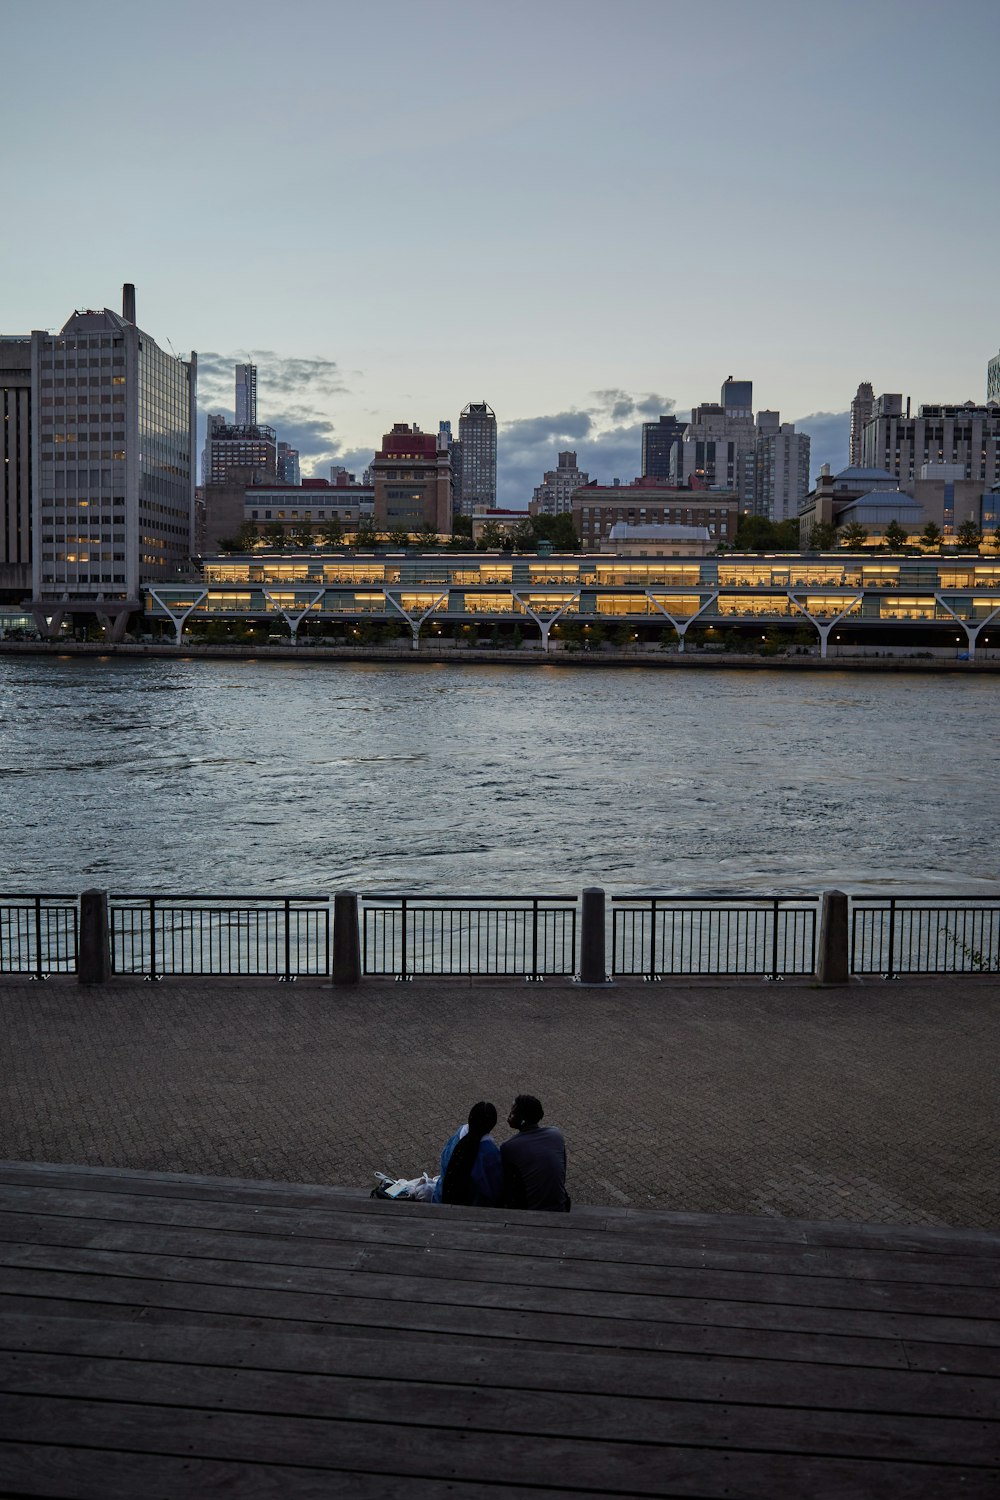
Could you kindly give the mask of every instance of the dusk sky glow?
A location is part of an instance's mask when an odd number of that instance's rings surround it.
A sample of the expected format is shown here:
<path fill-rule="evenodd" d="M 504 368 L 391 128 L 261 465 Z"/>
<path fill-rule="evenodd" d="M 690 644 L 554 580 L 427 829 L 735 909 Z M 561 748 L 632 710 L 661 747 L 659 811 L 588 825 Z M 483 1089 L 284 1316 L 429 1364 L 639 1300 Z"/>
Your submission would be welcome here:
<path fill-rule="evenodd" d="M 500 503 L 523 505 L 560 448 L 576 447 L 581 466 L 600 479 L 639 473 L 638 424 L 659 412 L 716 399 L 725 376 L 754 380 L 754 400 L 813 433 L 813 468 L 835 452 L 843 423 L 803 417 L 844 413 L 861 379 L 921 402 L 984 399 L 986 362 L 1000 347 L 997 265 L 1000 223 L 996 160 L 1000 8 L 995 1 L 721 0 L 709 7 L 664 0 L 398 0 L 150 5 L 119 0 L 0 0 L 7 231 L 0 254 L 0 333 L 59 327 L 76 307 L 119 305 L 122 281 L 136 282 L 139 323 L 165 348 L 200 352 L 202 408 L 232 411 L 232 362 L 250 355 L 259 365 L 259 416 L 302 450 L 304 474 L 340 461 L 361 468 L 393 421 L 415 421 L 429 431 L 471 401 L 487 400 L 499 416 Z"/>

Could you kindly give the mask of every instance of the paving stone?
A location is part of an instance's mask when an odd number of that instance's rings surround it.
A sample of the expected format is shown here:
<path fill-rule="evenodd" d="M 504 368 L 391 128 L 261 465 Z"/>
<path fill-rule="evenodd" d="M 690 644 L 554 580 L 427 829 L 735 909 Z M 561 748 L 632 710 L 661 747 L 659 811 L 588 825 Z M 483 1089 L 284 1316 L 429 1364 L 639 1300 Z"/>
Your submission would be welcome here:
<path fill-rule="evenodd" d="M 87 989 L 68 979 L 0 982 L 0 1010 L 5 1042 L 0 1081 L 0 1157 L 368 1186 L 375 1168 L 406 1174 L 435 1169 L 440 1146 L 477 1098 L 493 1098 L 502 1118 L 517 1091 L 536 1092 L 568 1138 L 574 1201 L 689 1210 L 1000 1228 L 995 1162 L 996 1076 L 1000 1020 L 995 981 L 947 977 L 821 989 L 804 984 L 696 983 L 581 988 L 559 981 L 530 986 L 507 980 L 371 982 L 347 991 L 308 981 L 167 979 L 155 986 L 124 979 Z"/>

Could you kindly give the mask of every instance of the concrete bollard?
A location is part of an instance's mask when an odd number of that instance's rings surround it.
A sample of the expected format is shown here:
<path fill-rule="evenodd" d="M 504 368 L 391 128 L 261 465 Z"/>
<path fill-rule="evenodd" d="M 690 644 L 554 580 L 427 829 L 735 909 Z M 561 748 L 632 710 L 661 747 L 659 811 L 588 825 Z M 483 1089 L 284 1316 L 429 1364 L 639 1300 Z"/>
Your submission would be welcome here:
<path fill-rule="evenodd" d="M 825 891 L 822 896 L 816 976 L 821 984 L 842 985 L 850 982 L 850 958 L 848 897 L 843 891 Z"/>
<path fill-rule="evenodd" d="M 356 984 L 362 979 L 361 964 L 358 895 L 351 890 L 335 893 L 333 920 L 333 969 L 332 978 L 334 984 Z"/>
<path fill-rule="evenodd" d="M 112 975 L 107 891 L 91 889 L 80 893 L 80 918 L 77 978 L 80 984 L 104 984 Z"/>
<path fill-rule="evenodd" d="M 605 923 L 606 898 L 603 888 L 585 888 L 582 893 L 581 935 L 580 942 L 580 983 L 590 985 L 603 985 L 607 983 Z"/>

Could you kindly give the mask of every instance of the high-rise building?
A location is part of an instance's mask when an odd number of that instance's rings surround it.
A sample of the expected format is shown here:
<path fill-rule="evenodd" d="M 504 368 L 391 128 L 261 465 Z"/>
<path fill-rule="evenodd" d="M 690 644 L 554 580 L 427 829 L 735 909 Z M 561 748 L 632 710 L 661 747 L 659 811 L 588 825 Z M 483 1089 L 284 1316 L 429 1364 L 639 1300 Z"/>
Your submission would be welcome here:
<path fill-rule="evenodd" d="M 678 466 L 675 450 L 682 440 L 686 424 L 672 414 L 660 416 L 657 421 L 642 424 L 642 441 L 641 476 L 669 480 L 674 468 Z"/>
<path fill-rule="evenodd" d="M 383 438 L 381 449 L 376 453 L 372 467 L 374 483 L 374 524 L 380 530 L 403 530 L 412 533 L 431 526 L 439 534 L 451 533 L 452 525 L 452 481 L 450 452 L 438 435 L 423 433 L 416 424 L 397 423 Z"/>
<path fill-rule="evenodd" d="M 31 423 L 32 407 L 31 374 L 31 337 L 25 336 L 0 336 L 0 587 L 26 591 L 31 587 Z"/>
<path fill-rule="evenodd" d="M 987 403 L 1000 403 L 1000 352 L 988 362 L 987 375 L 987 388 L 986 397 Z"/>
<path fill-rule="evenodd" d="M 571 450 L 558 454 L 558 469 L 544 472 L 542 484 L 535 488 L 528 510 L 531 515 L 545 514 L 550 515 L 571 514 L 573 506 L 573 492 L 590 483 L 589 474 L 577 468 L 577 453 Z"/>
<path fill-rule="evenodd" d="M 277 478 L 277 437 L 274 429 L 260 424 L 246 425 L 228 423 L 222 415 L 210 414 L 207 420 L 206 440 L 202 463 L 202 478 L 205 485 L 227 483 L 234 469 L 260 470 L 262 476 L 272 479 Z"/>
<path fill-rule="evenodd" d="M 279 483 L 290 485 L 301 485 L 300 453 L 286 442 L 278 441 L 276 451 L 276 478 Z"/>
<path fill-rule="evenodd" d="M 871 417 L 874 403 L 874 394 L 872 385 L 866 382 L 859 384 L 855 398 L 851 404 L 851 412 L 849 462 L 850 466 L 860 466 L 862 462 L 863 438 L 864 429 Z"/>
<path fill-rule="evenodd" d="M 902 395 L 891 393 L 878 396 L 863 434 L 862 463 L 867 468 L 883 468 L 895 476 L 903 487 L 910 480 L 933 476 L 924 472 L 942 465 L 957 467 L 965 479 L 981 481 L 989 489 L 1000 483 L 1000 410 L 996 405 L 978 406 L 971 401 L 960 405 L 921 405 L 916 416 L 911 415 L 909 398 L 904 413 Z"/>
<path fill-rule="evenodd" d="M 752 510 L 754 502 L 753 454 L 756 434 L 752 406 L 752 382 L 735 380 L 731 376 L 723 383 L 720 403 L 706 403 L 692 410 L 691 422 L 685 427 L 681 443 L 674 450 L 676 468 L 671 477 L 677 482 L 737 491 L 743 510 Z"/>
<path fill-rule="evenodd" d="M 235 385 L 235 421 L 237 426 L 253 426 L 257 424 L 257 367 L 250 363 L 237 365 L 235 369 L 236 380 Z"/>
<path fill-rule="evenodd" d="M 461 473 L 459 489 L 464 514 L 496 508 L 497 438 L 497 425 L 494 411 L 485 403 L 469 403 L 462 411 L 459 422 L 459 440 L 461 444 Z"/>
<path fill-rule="evenodd" d="M 810 437 L 803 433 L 796 433 L 794 423 L 780 423 L 778 412 L 762 412 L 758 414 L 754 454 L 754 513 L 776 522 L 797 518 L 800 506 L 810 490 Z"/>
<path fill-rule="evenodd" d="M 194 518 L 194 440 L 196 413 L 196 355 L 187 362 L 165 352 L 136 325 L 134 287 L 125 287 L 122 315 L 108 309 L 75 312 L 57 335 L 35 330 L 31 337 L 32 392 L 33 610 L 44 626 L 47 602 L 59 601 L 65 609 L 82 609 L 100 599 L 122 629 L 142 583 L 172 578 L 192 554 Z"/>

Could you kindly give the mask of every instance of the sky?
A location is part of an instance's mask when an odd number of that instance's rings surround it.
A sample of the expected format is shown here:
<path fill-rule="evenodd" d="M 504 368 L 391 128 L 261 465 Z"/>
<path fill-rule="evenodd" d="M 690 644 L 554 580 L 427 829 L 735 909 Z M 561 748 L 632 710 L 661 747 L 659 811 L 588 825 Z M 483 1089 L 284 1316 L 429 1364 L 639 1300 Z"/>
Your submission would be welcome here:
<path fill-rule="evenodd" d="M 234 410 L 232 365 L 250 357 L 259 365 L 258 415 L 303 453 L 303 474 L 363 468 L 394 421 L 434 430 L 469 402 L 488 401 L 498 416 L 499 504 L 524 506 L 561 449 L 572 448 L 592 478 L 629 480 L 640 471 L 640 422 L 717 398 L 726 376 L 753 380 L 755 407 L 775 409 L 812 436 L 812 467 L 846 464 L 846 412 L 860 380 L 922 402 L 983 400 L 987 360 L 1000 349 L 1000 211 L 996 159 L 1000 3 L 984 0 L 716 0 L 711 6 L 666 0 L 284 0 L 284 4 L 133 0 L 0 0 L 5 231 L 0 237 L 0 334 L 60 327 L 76 307 L 120 305 L 122 282 L 136 283 L 139 326 L 179 355 L 198 350 L 202 412 Z"/>

